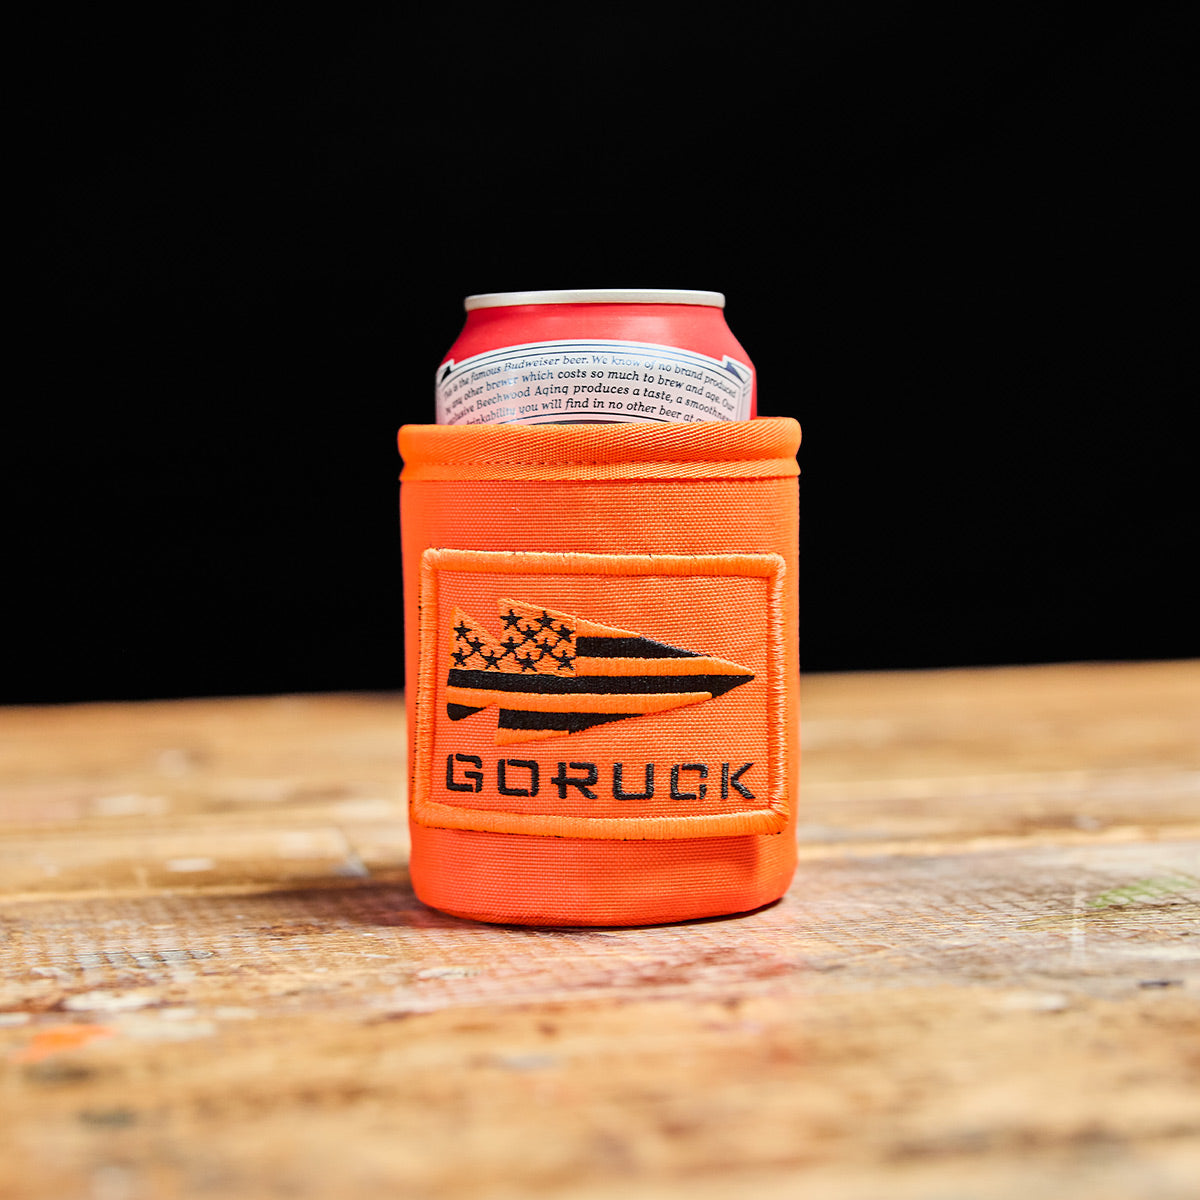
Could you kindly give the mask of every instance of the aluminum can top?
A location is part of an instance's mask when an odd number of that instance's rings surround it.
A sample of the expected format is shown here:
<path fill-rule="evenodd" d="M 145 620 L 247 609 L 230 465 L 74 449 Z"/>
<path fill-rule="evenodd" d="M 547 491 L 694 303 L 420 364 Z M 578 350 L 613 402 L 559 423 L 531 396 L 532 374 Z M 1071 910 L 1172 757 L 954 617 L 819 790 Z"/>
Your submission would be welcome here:
<path fill-rule="evenodd" d="M 490 293 L 467 296 L 464 301 L 464 309 L 469 312 L 484 308 L 555 304 L 678 304 L 725 308 L 725 298 L 722 293 L 710 291 L 647 289 L 599 289 L 532 291 Z"/>
<path fill-rule="evenodd" d="M 501 292 L 469 295 L 463 300 L 467 321 L 437 370 L 435 388 L 438 424 L 518 423 L 529 424 L 655 422 L 659 423 L 745 420 L 757 415 L 755 369 L 725 320 L 723 293 L 682 289 L 608 288 Z"/>

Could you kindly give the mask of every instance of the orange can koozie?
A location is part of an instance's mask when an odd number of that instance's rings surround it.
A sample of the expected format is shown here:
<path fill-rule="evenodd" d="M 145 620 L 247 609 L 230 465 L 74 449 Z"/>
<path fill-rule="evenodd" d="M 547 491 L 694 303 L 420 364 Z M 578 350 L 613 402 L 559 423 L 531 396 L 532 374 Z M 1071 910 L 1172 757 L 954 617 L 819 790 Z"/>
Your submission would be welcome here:
<path fill-rule="evenodd" d="M 794 872 L 798 765 L 797 422 L 775 419 L 685 424 L 406 426 L 399 434 L 409 712 L 411 871 L 416 895 L 436 910 L 484 921 L 559 926 L 652 924 L 748 911 L 780 898 Z"/>

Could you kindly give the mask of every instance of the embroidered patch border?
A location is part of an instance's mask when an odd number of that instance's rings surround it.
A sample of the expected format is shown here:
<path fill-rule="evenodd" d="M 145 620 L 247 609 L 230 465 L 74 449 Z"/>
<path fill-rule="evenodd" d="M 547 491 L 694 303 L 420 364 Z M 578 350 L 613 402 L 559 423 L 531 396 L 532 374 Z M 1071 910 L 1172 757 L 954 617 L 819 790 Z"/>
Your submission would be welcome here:
<path fill-rule="evenodd" d="M 780 833 L 787 825 L 786 646 L 783 626 L 785 561 L 777 554 L 657 555 L 553 553 L 427 549 L 421 559 L 419 610 L 419 661 L 414 718 L 415 751 L 411 811 L 414 821 L 425 826 L 486 832 L 597 839 L 664 839 Z M 577 619 L 516 600 L 501 600 L 501 613 L 531 632 L 534 612 L 553 622 L 545 637 L 527 636 L 526 642 L 545 662 L 516 670 L 510 661 L 504 671 L 471 670 L 468 655 L 447 677 L 445 713 L 438 710 L 442 657 L 439 653 L 439 578 L 442 572 L 506 575 L 747 578 L 765 581 L 767 785 L 759 807 L 714 813 L 619 817 L 470 808 L 434 799 L 434 741 L 439 721 L 458 720 L 496 703 L 501 712 L 496 744 L 570 736 L 572 727 L 552 717 L 555 710 L 577 707 L 569 698 L 529 694 L 535 692 L 578 692 L 583 686 L 573 679 L 573 662 L 562 661 L 582 646 L 594 653 L 593 670 L 606 674 L 644 670 L 636 664 L 649 656 L 664 660 L 649 670 L 640 691 L 672 693 L 593 704 L 614 720 L 704 700 L 753 677 L 738 664 L 642 637 L 639 632 Z M 479 651 L 479 665 L 502 656 L 504 645 L 475 619 L 484 615 L 456 612 L 451 649 Z M 708 671 L 706 684 L 687 684 L 688 674 Z M 525 674 L 539 676 L 538 686 L 521 681 Z M 720 784 L 727 792 L 730 776 L 726 765 Z M 745 795 L 734 774 L 732 786 Z M 530 720 L 540 727 L 530 735 Z M 692 686 L 709 690 L 688 693 Z"/>

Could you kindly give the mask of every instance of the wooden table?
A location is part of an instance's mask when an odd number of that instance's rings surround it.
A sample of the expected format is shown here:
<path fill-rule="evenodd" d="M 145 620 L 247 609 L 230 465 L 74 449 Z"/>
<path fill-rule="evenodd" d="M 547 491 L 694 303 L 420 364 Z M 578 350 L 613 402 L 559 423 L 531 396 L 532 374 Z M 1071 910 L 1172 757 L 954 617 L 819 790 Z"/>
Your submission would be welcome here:
<path fill-rule="evenodd" d="M 635 930 L 556 931 L 475 925 L 424 909 L 408 887 L 402 789 L 403 705 L 399 696 L 313 696 L 11 709 L 0 712 L 0 967 L 0 1196 L 61 1200 L 296 1197 L 853 1198 L 1185 1199 L 1200 1193 L 1200 662 L 806 677 L 800 871 L 783 902 L 745 917 Z"/>

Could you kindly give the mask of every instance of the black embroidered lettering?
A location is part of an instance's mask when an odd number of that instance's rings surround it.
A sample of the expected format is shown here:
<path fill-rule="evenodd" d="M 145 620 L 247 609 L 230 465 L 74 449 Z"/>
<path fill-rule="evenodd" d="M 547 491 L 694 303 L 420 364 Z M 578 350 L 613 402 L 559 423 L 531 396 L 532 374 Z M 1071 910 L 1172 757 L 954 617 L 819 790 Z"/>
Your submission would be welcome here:
<path fill-rule="evenodd" d="M 747 799 L 756 799 L 755 795 L 745 786 L 740 781 L 740 777 L 753 766 L 753 762 L 746 762 L 734 773 L 730 775 L 730 763 L 722 763 L 721 797 L 726 800 L 729 796 L 730 785 L 742 796 Z"/>
<path fill-rule="evenodd" d="M 449 790 L 457 792 L 481 792 L 483 787 L 482 760 L 478 756 L 459 754 L 447 755 L 446 766 L 446 785 Z M 461 763 L 471 763 L 475 769 L 463 771 L 464 778 L 473 782 L 458 782 L 454 777 L 454 761 Z"/>
<path fill-rule="evenodd" d="M 705 798 L 707 787 L 703 781 L 707 779 L 708 769 L 706 764 L 690 763 L 672 765 L 671 774 L 671 799 L 676 800 L 700 800 Z M 679 787 L 679 777 L 681 771 L 693 771 L 697 773 L 700 781 L 697 792 L 680 792 Z"/>
<path fill-rule="evenodd" d="M 645 763 L 644 772 L 644 790 L 640 792 L 627 792 L 623 790 L 623 764 L 618 762 L 613 765 L 613 796 L 619 800 L 643 800 L 652 799 L 654 795 L 654 763 Z"/>
<path fill-rule="evenodd" d="M 532 797 L 538 795 L 539 785 L 539 764 L 533 760 L 502 759 L 498 761 L 497 774 L 497 788 L 500 794 L 510 796 Z M 508 767 L 521 768 L 529 772 L 529 784 L 527 788 L 509 787 L 506 772 Z"/>
<path fill-rule="evenodd" d="M 598 772 L 595 764 L 575 762 L 567 763 L 559 762 L 557 772 L 553 779 L 561 799 L 566 799 L 568 786 L 578 788 L 582 795 L 589 799 L 596 799 L 596 793 L 590 788 L 598 782 Z M 583 771 L 587 774 L 582 778 L 567 776 L 568 765 L 571 771 Z"/>

